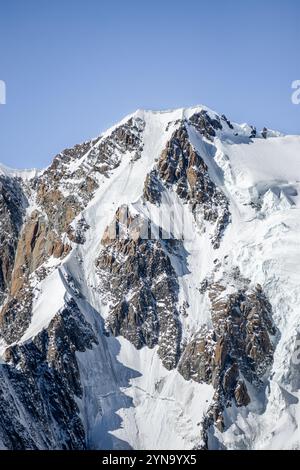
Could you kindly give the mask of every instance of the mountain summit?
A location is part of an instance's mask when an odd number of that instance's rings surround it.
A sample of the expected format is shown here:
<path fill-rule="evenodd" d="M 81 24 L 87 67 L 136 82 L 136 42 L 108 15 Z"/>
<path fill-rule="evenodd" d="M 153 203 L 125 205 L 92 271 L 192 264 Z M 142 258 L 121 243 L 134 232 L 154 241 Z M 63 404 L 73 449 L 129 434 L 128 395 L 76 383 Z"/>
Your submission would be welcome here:
<path fill-rule="evenodd" d="M 300 235 L 300 137 L 283 135 L 265 128 L 260 131 L 246 124 L 239 125 L 203 106 L 161 112 L 138 110 L 98 137 L 61 152 L 44 171 L 15 171 L 0 165 L 0 449 L 217 449 L 300 448 L 299 403 Z"/>

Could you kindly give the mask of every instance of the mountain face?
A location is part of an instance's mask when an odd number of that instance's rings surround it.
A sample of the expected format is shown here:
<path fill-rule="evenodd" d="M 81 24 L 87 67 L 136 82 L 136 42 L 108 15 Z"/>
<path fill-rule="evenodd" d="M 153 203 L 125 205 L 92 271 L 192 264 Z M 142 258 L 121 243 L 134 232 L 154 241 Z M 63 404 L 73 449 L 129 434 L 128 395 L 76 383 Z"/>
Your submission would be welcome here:
<path fill-rule="evenodd" d="M 13 171 L 0 166 L 0 449 L 243 449 L 300 448 L 299 364 L 300 274 L 300 136 L 285 136 L 265 128 L 260 133 L 252 126 L 236 124 L 203 106 L 164 112 L 137 111 L 97 138 L 63 151 L 46 170 L 38 172 Z"/>

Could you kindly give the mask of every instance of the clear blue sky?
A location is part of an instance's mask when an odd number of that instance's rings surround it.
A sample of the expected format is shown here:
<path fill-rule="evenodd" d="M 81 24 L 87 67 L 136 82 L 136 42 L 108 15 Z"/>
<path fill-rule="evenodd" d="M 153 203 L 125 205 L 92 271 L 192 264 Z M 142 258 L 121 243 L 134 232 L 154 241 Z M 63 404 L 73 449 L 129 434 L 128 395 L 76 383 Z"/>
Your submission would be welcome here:
<path fill-rule="evenodd" d="M 195 105 L 201 103 L 228 115 L 232 120 L 279 129 L 288 133 L 300 133 L 300 107 L 291 103 L 291 82 L 300 78 L 300 0 L 267 0 L 261 1 L 221 0 L 148 0 L 0 0 L 0 80 L 5 80 L 7 87 L 7 104 L 0 107 L 0 162 L 13 167 L 42 167 L 48 164 L 54 155 L 66 147 L 95 136 L 122 117 L 138 108 L 161 109 Z"/>

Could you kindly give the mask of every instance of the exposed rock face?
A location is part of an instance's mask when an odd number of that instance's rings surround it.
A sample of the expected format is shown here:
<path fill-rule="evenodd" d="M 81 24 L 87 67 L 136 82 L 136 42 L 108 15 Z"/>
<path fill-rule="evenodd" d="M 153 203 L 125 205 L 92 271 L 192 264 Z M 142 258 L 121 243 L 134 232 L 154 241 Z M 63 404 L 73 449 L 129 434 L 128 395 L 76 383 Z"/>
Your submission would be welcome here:
<path fill-rule="evenodd" d="M 145 123 L 139 118 L 131 118 L 123 125 L 119 126 L 106 138 L 101 141 L 98 147 L 94 148 L 90 154 L 88 160 L 94 171 L 98 171 L 105 174 L 119 165 L 122 157 L 126 152 L 130 152 L 132 155 L 131 159 L 134 161 L 140 158 L 143 148 L 142 137 L 145 125 Z"/>
<path fill-rule="evenodd" d="M 91 348 L 97 341 L 90 325 L 85 321 L 74 300 L 70 299 L 63 310 L 55 316 L 47 329 L 42 331 L 33 339 L 25 344 L 20 344 L 7 348 L 5 353 L 6 365 L 0 365 L 1 384 L 0 389 L 0 407 L 1 411 L 0 430 L 1 439 L 8 449 L 80 449 L 85 449 L 85 435 L 76 401 L 76 397 L 80 398 L 82 393 L 77 362 L 75 356 L 75 351 L 84 351 Z"/>
<path fill-rule="evenodd" d="M 212 331 L 206 329 L 202 331 L 186 345 L 183 352 L 178 365 L 178 369 L 182 376 L 187 380 L 193 379 L 197 382 L 202 382 L 211 383 L 213 370 L 215 366 L 214 358 L 215 352 L 215 333 Z"/>
<path fill-rule="evenodd" d="M 236 363 L 244 377 L 249 381 L 259 386 L 260 380 L 272 362 L 273 348 L 269 335 L 275 335 L 276 331 L 271 319 L 271 307 L 264 294 L 257 291 L 238 292 L 227 297 L 212 300 L 212 315 L 213 329 L 202 332 L 188 344 L 180 360 L 179 370 L 186 379 L 192 378 L 200 382 L 213 382 L 215 368 L 223 369 L 227 363 Z"/>
<path fill-rule="evenodd" d="M 186 347 L 179 362 L 178 369 L 185 379 L 191 379 L 201 382 L 212 383 L 215 390 L 214 400 L 204 420 L 203 429 L 203 440 L 206 447 L 208 440 L 208 430 L 213 424 L 222 432 L 225 426 L 223 415 L 224 410 L 234 400 L 237 407 L 249 405 L 250 400 L 244 378 L 258 388 L 263 385 L 262 378 L 272 364 L 274 351 L 270 337 L 276 335 L 276 329 L 272 320 L 272 307 L 258 284 L 254 290 L 247 286 L 249 280 L 240 280 L 246 285 L 234 293 L 226 294 L 226 277 L 223 283 L 207 282 L 206 287 L 211 304 L 212 329 L 201 331 Z M 235 278 L 238 273 L 233 273 Z"/>
<path fill-rule="evenodd" d="M 250 138 L 255 138 L 257 134 L 257 131 L 255 127 L 251 126 L 252 132 L 251 130 Z"/>
<path fill-rule="evenodd" d="M 230 121 L 231 120 L 227 120 L 229 119 L 223 114 L 221 117 L 222 120 L 225 121 L 228 126 L 232 131 L 234 128 Z"/>
<path fill-rule="evenodd" d="M 34 179 L 32 183 L 33 188 L 36 192 L 38 204 L 41 208 L 43 215 L 47 216 L 48 229 L 54 231 L 60 236 L 65 234 L 76 243 L 82 243 L 84 231 L 88 228 L 82 216 L 73 226 L 77 217 L 93 197 L 99 185 L 97 175 L 102 174 L 108 176 L 108 172 L 119 165 L 122 157 L 126 153 L 132 154 L 132 158 L 138 158 L 142 149 L 142 135 L 144 128 L 143 120 L 130 118 L 125 124 L 118 127 L 109 135 L 105 138 L 93 140 L 80 145 L 76 145 L 73 149 L 66 149 L 60 154 L 56 156 L 51 166 L 39 177 Z M 85 157 L 83 162 L 82 157 Z"/>
<path fill-rule="evenodd" d="M 138 118 L 131 118 L 125 123 L 117 127 L 106 138 L 100 138 L 78 145 L 71 149 L 67 149 L 55 157 L 52 164 L 34 183 L 38 189 L 40 198 L 42 198 L 46 195 L 48 190 L 56 190 L 62 188 L 67 191 L 75 197 L 79 203 L 86 204 L 91 198 L 98 185 L 97 180 L 97 174 L 103 174 L 107 176 L 108 172 L 119 166 L 122 156 L 127 152 L 132 154 L 132 159 L 136 159 L 140 157 L 143 145 L 142 138 L 144 127 L 144 122 Z M 81 162 L 83 155 L 86 158 Z"/>
<path fill-rule="evenodd" d="M 213 120 L 206 111 L 202 110 L 201 112 L 193 114 L 189 121 L 201 134 L 209 140 L 216 136 L 216 130 L 222 130 L 222 126 L 220 118 L 217 116 Z M 228 124 L 227 120 L 226 121 Z"/>
<path fill-rule="evenodd" d="M 257 286 L 256 290 L 239 291 L 235 294 L 230 294 L 225 301 L 213 292 L 210 294 L 212 305 L 212 320 L 217 336 L 223 338 L 223 343 L 227 354 L 237 359 L 241 371 L 246 378 L 250 381 L 259 384 L 259 380 L 263 375 L 272 361 L 273 349 L 269 335 L 275 335 L 276 331 L 272 322 L 271 311 L 271 305 L 262 291 Z M 222 366 L 221 354 L 219 364 Z M 228 338 L 230 338 L 230 346 L 228 343 Z"/>
<path fill-rule="evenodd" d="M 32 292 L 30 275 L 37 271 L 37 275 L 41 279 L 47 272 L 42 270 L 38 272 L 37 270 L 51 255 L 55 258 L 63 258 L 70 251 L 71 246 L 60 239 L 55 231 L 49 228 L 49 219 L 46 219 L 40 212 L 34 211 L 23 229 L 18 244 L 14 262 L 14 266 L 8 298 L 6 303 L 3 307 L 0 320 L 1 329 L 3 337 L 9 342 L 14 341 L 20 338 L 30 323 L 33 296 Z"/>
<path fill-rule="evenodd" d="M 152 204 L 158 205 L 159 206 L 161 202 L 162 193 L 164 189 L 163 185 L 160 180 L 158 176 L 156 168 L 147 175 L 144 185 L 144 189 L 143 193 L 145 200 L 149 201 Z"/>
<path fill-rule="evenodd" d="M 157 170 L 153 170 L 148 176 L 145 183 L 144 192 L 145 199 L 152 203 L 160 204 L 161 184 L 156 175 L 158 175 L 162 183 L 168 186 L 173 185 L 179 197 L 190 204 L 192 210 L 196 220 L 206 221 L 214 225 L 214 232 L 211 239 L 214 248 L 218 248 L 225 229 L 230 220 L 229 204 L 224 194 L 215 184 L 210 178 L 207 165 L 201 157 L 194 149 L 190 143 L 187 129 L 185 125 L 181 125 L 173 134 L 170 140 L 161 155 L 157 166 Z M 200 132 L 208 132 L 208 129 L 213 136 L 213 126 L 217 127 L 217 121 L 212 123 L 208 116 L 204 115 L 199 116 L 195 115 L 190 118 L 190 120 Z"/>
<path fill-rule="evenodd" d="M 129 216 L 128 223 L 125 227 L 122 219 L 127 208 L 119 208 L 112 226 L 108 227 L 102 241 L 104 246 L 100 253 L 97 263 L 98 273 L 102 280 L 101 288 L 106 294 L 110 306 L 105 328 L 115 336 L 122 335 L 134 344 L 138 349 L 145 345 L 151 348 L 158 344 L 158 353 L 164 365 L 168 369 L 174 368 L 179 358 L 181 334 L 177 308 L 178 294 L 178 284 L 177 277 L 168 255 L 168 251 L 176 249 L 177 241 L 169 241 L 142 239 L 141 231 L 147 228 L 148 221 Z M 114 234 L 114 230 L 117 238 L 109 239 L 108 233 Z"/>
<path fill-rule="evenodd" d="M 265 126 L 261 132 L 262 137 L 265 139 L 266 139 L 268 134 L 268 130 Z"/>
<path fill-rule="evenodd" d="M 237 406 L 246 406 L 250 403 L 250 399 L 248 394 L 247 389 L 244 382 L 239 380 L 235 388 L 234 393 L 235 399 Z"/>
<path fill-rule="evenodd" d="M 16 250 L 18 241 L 18 237 L 22 226 L 27 200 L 23 190 L 19 181 L 15 177 L 13 180 L 7 177 L 0 175 L 0 244 L 1 248 L 0 271 L 0 307 L 4 299 L 10 284 Z"/>

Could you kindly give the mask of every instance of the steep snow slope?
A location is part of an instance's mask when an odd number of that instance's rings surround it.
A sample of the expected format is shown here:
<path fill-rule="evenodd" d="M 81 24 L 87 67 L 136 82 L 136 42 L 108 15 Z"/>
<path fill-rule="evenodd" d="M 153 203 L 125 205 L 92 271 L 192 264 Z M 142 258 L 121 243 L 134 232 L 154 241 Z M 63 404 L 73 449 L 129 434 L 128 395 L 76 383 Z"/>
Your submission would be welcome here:
<path fill-rule="evenodd" d="M 176 301 L 179 314 L 181 352 L 203 328 L 214 328 L 211 300 L 202 283 L 224 284 L 223 298 L 234 293 L 249 279 L 251 288 L 259 284 L 271 302 L 276 333 L 271 339 L 274 349 L 273 360 L 261 377 L 259 387 L 240 371 L 240 377 L 246 384 L 251 402 L 239 407 L 233 399 L 223 410 L 224 427 L 218 426 L 218 420 L 207 429 L 207 444 L 209 448 L 300 448 L 299 415 L 299 366 L 292 361 L 299 337 L 300 225 L 300 136 L 285 136 L 266 130 L 260 135 L 251 126 L 234 124 L 205 107 L 199 107 L 161 112 L 139 110 L 110 129 L 73 159 L 65 163 L 67 180 L 85 182 L 85 168 L 94 176 L 97 186 L 71 224 L 75 227 L 79 220 L 84 220 L 88 228 L 84 233 L 84 243 L 71 243 L 71 249 L 63 259 L 50 256 L 43 264 L 48 274 L 42 281 L 32 273 L 30 280 L 33 291 L 32 313 L 29 324 L 13 345 L 27 345 L 63 311 L 67 302 L 74 298 L 80 312 L 91 327 L 97 339 L 90 348 L 76 352 L 82 394 L 76 395 L 87 448 L 134 448 L 138 449 L 191 448 L 201 446 L 201 428 L 205 429 L 203 420 L 216 398 L 213 383 L 193 379 L 192 375 L 185 380 L 177 367 L 167 370 L 163 364 L 156 345 L 151 348 L 146 345 L 137 350 L 133 344 L 121 335 L 107 335 L 105 322 L 110 316 L 114 302 L 104 290 L 96 264 L 102 249 L 105 230 L 113 219 L 118 208 L 124 204 L 129 206 L 130 213 L 152 220 L 154 233 L 158 226 L 165 232 L 170 228 L 169 214 L 173 212 L 174 230 L 184 221 L 178 249 L 171 252 L 162 244 L 178 280 L 178 297 Z M 211 240 L 216 226 L 200 214 L 196 220 L 189 204 L 179 194 L 174 183 L 161 185 L 161 202 L 157 205 L 144 197 L 146 176 L 157 167 L 165 148 L 169 148 L 174 134 L 182 126 L 186 127 L 190 144 L 207 165 L 210 181 L 223 192 L 229 204 L 230 220 L 220 238 L 220 245 L 213 247 Z M 124 148 L 118 165 L 102 173 L 91 169 L 90 161 L 106 139 L 131 120 L 143 123 L 141 153 L 136 159 L 130 146 Z M 18 173 L 1 167 L 0 173 L 6 177 L 23 179 L 26 185 L 40 177 L 39 173 Z M 40 206 L 34 190 L 29 199 L 28 217 Z M 105 274 L 112 291 L 117 289 L 109 274 Z M 205 113 L 205 123 L 195 121 L 194 116 Z M 3 360 L 10 342 L 2 340 Z M 62 189 L 65 196 L 71 194 L 67 183 Z M 66 236 L 64 231 L 60 236 L 65 244 Z M 113 156 L 121 150 L 118 143 Z M 240 275 L 232 275 L 238 268 Z"/>

